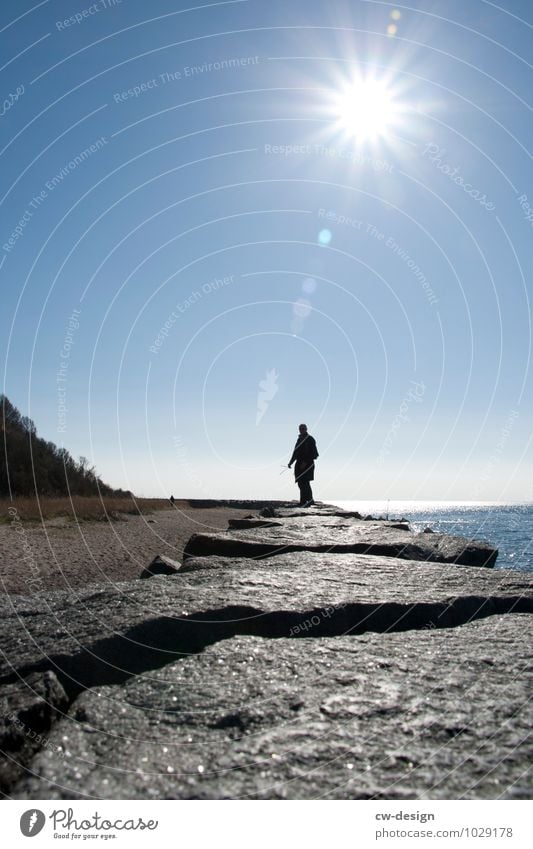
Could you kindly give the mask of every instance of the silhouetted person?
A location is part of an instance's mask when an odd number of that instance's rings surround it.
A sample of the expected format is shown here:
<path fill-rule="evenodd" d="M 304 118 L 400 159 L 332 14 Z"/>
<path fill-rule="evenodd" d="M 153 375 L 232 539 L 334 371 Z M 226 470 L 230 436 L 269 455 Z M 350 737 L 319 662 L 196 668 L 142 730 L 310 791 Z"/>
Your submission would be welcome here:
<path fill-rule="evenodd" d="M 171 493 L 170 500 L 171 504 L 174 505 L 175 499 L 173 495 Z"/>
<path fill-rule="evenodd" d="M 313 495 L 310 482 L 314 479 L 315 460 L 319 455 L 317 449 L 315 440 L 307 431 L 307 426 L 304 424 L 299 424 L 299 433 L 294 450 L 288 465 L 289 469 L 295 462 L 295 478 L 300 490 L 300 506 L 307 507 L 313 504 Z"/>

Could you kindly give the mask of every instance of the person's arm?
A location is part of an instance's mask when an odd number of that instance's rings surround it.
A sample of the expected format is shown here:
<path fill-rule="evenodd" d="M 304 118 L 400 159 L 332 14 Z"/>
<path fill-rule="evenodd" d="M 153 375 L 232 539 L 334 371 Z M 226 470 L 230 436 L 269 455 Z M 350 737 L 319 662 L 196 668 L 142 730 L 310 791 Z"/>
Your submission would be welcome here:
<path fill-rule="evenodd" d="M 298 449 L 300 444 L 300 440 L 297 440 L 290 460 L 288 464 L 289 469 L 293 463 L 298 459 Z"/>

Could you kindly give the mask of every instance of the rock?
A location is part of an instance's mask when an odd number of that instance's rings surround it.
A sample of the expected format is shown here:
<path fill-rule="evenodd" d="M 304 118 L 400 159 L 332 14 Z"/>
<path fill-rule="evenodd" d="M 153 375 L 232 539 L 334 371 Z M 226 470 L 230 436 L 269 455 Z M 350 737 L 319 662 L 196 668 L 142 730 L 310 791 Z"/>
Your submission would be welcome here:
<path fill-rule="evenodd" d="M 0 761 L 0 792 L 5 793 L 22 774 L 23 767 L 40 748 L 51 746 L 51 752 L 57 752 L 57 747 L 49 742 L 48 735 L 53 723 L 68 707 L 69 700 L 53 671 L 31 674 L 26 678 L 20 678 L 2 687 L 0 698 L 0 749 L 4 757 Z"/>
<path fill-rule="evenodd" d="M 157 555 L 143 571 L 140 576 L 141 579 L 147 579 L 159 575 L 175 575 L 181 569 L 181 565 L 179 562 L 164 555 Z"/>
<path fill-rule="evenodd" d="M 278 516 L 278 512 L 272 507 L 270 505 L 259 510 L 259 515 L 266 518 L 270 518 Z"/>
<path fill-rule="evenodd" d="M 268 527 L 280 527 L 282 526 L 280 522 L 275 522 L 253 517 L 244 517 L 246 518 L 228 519 L 228 525 L 230 529 L 242 529 Z"/>
<path fill-rule="evenodd" d="M 315 502 L 314 506 L 306 508 L 302 508 L 296 503 L 290 508 L 277 508 L 275 512 L 276 518 L 288 518 L 292 519 L 296 517 L 303 517 L 307 518 L 320 517 L 341 517 L 345 519 L 352 518 L 361 519 L 361 515 L 356 511 L 345 511 L 333 506 L 322 506 Z"/>
<path fill-rule="evenodd" d="M 523 573 L 477 569 L 462 570 L 452 565 L 406 561 L 385 557 L 298 552 L 257 561 L 222 558 L 191 560 L 170 580 L 124 582 L 113 585 L 96 585 L 72 594 L 58 591 L 48 593 L 46 598 L 11 597 L 0 602 L 0 632 L 4 654 L 0 659 L 0 684 L 15 683 L 18 677 L 53 669 L 70 698 L 75 698 L 84 688 L 106 683 L 118 684 L 137 674 L 163 666 L 184 653 L 195 652 L 216 641 L 238 635 L 275 637 L 304 635 L 304 630 L 293 631 L 301 622 L 320 614 L 320 621 L 312 633 L 317 636 L 397 630 L 453 627 L 485 616 L 516 612 L 533 612 L 533 578 Z"/>
<path fill-rule="evenodd" d="M 471 799 L 531 798 L 526 776 L 531 759 L 531 681 L 526 671 L 531 655 L 520 646 L 520 665 L 516 673 L 517 636 L 527 628 L 529 616 L 512 615 L 476 622 L 457 629 L 296 640 L 238 637 L 208 646 L 200 655 L 186 656 L 161 670 L 132 678 L 123 687 L 99 686 L 81 695 L 66 718 L 54 727 L 50 743 L 67 749 L 61 762 L 46 750 L 33 759 L 30 771 L 16 784 L 11 794 L 15 799 L 236 799 Z"/>
<path fill-rule="evenodd" d="M 191 537 L 184 550 L 184 560 L 190 557 L 219 556 L 249 558 L 263 558 L 286 552 L 303 551 L 368 554 L 405 559 L 490 567 L 494 565 L 499 552 L 487 543 L 447 535 L 435 534 L 431 535 L 407 533 L 404 523 L 348 519 L 328 515 L 317 517 L 306 516 L 283 520 L 282 527 L 265 527 L 209 534 L 196 534 Z"/>
<path fill-rule="evenodd" d="M 2 775 L 4 794 L 16 798 L 260 798 L 530 798 L 525 776 L 531 753 L 524 742 L 531 724 L 526 633 L 533 611 L 533 576 L 515 571 L 458 568 L 456 563 L 485 562 L 496 552 L 490 546 L 439 534 L 412 534 L 399 522 L 366 522 L 338 510 L 319 508 L 291 513 L 280 506 L 274 523 L 248 518 L 246 528 L 192 537 L 183 566 L 171 561 L 173 578 L 90 586 L 82 590 L 0 599 L 0 675 L 8 769 Z M 43 727 L 39 741 L 13 729 L 13 717 L 26 717 L 24 727 Z M 192 556 L 195 549 L 210 556 Z"/>

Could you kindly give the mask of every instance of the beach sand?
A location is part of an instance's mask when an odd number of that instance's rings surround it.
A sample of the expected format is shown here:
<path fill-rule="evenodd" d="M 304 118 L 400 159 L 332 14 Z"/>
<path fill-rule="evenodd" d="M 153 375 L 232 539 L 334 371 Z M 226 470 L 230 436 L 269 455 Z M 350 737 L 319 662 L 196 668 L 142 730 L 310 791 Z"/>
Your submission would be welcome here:
<path fill-rule="evenodd" d="M 122 515 L 119 521 L 83 521 L 78 524 L 69 519 L 57 518 L 46 520 L 44 525 L 30 522 L 0 524 L 0 586 L 3 591 L 12 594 L 32 595 L 50 589 L 76 589 L 92 583 L 112 583 L 138 578 L 143 570 L 157 554 L 165 555 L 181 562 L 184 546 L 192 533 L 209 532 L 227 528 L 228 519 L 249 514 L 250 510 L 221 507 L 204 509 L 177 506 L 168 510 L 159 510 L 143 516 Z"/>

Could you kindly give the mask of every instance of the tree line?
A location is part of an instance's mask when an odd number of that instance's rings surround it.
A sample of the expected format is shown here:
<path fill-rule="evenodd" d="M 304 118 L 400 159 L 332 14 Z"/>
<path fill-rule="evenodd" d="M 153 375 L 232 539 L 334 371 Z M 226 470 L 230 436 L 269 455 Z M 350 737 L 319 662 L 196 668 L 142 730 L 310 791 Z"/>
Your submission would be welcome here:
<path fill-rule="evenodd" d="M 0 496 L 62 496 L 75 495 L 88 496 L 101 494 L 122 496 L 131 495 L 127 491 L 113 489 L 102 481 L 85 457 L 75 460 L 67 450 L 39 437 L 34 423 L 28 416 L 23 416 L 5 395 L 0 394 Z"/>

